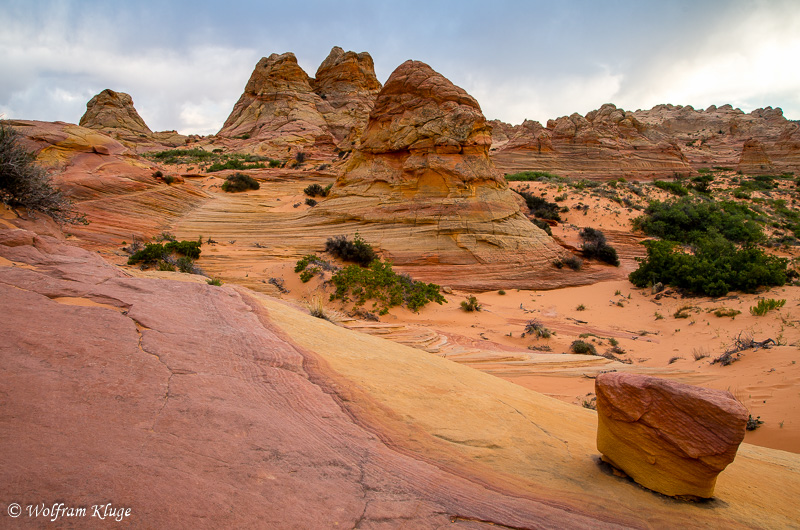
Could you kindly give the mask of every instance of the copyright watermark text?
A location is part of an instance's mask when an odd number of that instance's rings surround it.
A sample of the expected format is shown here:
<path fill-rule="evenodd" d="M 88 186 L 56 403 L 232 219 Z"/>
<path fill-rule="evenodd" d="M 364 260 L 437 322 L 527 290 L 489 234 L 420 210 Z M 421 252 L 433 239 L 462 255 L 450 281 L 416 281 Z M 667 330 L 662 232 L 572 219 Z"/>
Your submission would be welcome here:
<path fill-rule="evenodd" d="M 88 506 L 69 506 L 65 503 L 57 502 L 49 506 L 44 503 L 22 506 L 17 503 L 10 503 L 7 508 L 8 515 L 13 518 L 23 517 L 28 518 L 44 519 L 53 522 L 63 519 L 92 517 L 101 520 L 112 520 L 120 522 L 131 516 L 131 508 L 115 506 L 111 503 L 99 504 Z"/>

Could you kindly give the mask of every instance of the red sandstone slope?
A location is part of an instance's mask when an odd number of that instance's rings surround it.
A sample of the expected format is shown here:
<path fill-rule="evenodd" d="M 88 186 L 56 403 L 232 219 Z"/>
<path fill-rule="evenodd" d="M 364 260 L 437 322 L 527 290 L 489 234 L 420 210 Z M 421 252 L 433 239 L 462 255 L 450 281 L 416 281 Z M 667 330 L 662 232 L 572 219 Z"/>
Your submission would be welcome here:
<path fill-rule="evenodd" d="M 481 526 L 556 528 L 640 527 L 679 524 L 699 526 L 784 526 L 794 522 L 793 498 L 800 492 L 800 464 L 796 455 L 746 446 L 718 481 L 717 500 L 703 506 L 667 500 L 603 472 L 596 462 L 594 413 L 541 396 L 496 378 L 419 351 L 333 326 L 246 290 L 195 283 L 129 277 L 94 254 L 24 230 L 0 230 L 0 372 L 4 419 L 0 439 L 0 498 L 23 505 L 59 502 L 76 507 L 107 503 L 131 509 L 130 522 L 136 527 L 268 527 L 329 528 Z"/>

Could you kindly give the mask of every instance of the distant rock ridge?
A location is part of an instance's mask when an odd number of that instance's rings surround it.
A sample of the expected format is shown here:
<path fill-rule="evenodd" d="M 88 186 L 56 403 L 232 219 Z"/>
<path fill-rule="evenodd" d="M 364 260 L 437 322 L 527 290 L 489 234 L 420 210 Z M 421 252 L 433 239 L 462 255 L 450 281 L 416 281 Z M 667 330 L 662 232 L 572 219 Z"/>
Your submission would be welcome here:
<path fill-rule="evenodd" d="M 105 89 L 90 100 L 87 104 L 87 110 L 80 120 L 80 126 L 100 131 L 123 142 L 127 146 L 133 148 L 140 147 L 144 144 L 158 144 L 166 146 L 177 146 L 185 144 L 186 137 L 174 131 L 154 132 L 149 128 L 134 107 L 132 97 L 126 93 Z"/>
<path fill-rule="evenodd" d="M 331 152 L 335 149 L 347 150 L 352 149 L 363 128 L 381 85 L 375 76 L 372 58 L 368 53 L 346 52 L 335 46 L 320 67 L 313 79 L 299 66 L 294 53 L 274 54 L 259 60 L 241 96 L 217 136 L 247 140 L 260 144 L 260 150 L 265 152 L 284 153 L 307 147 L 314 147 Z"/>
<path fill-rule="evenodd" d="M 358 147 L 335 184 L 328 199 L 315 207 L 312 214 L 336 220 L 375 224 L 387 227 L 379 247 L 398 265 L 436 265 L 434 273 L 463 268 L 457 278 L 448 278 L 458 285 L 488 288 L 518 284 L 546 286 L 555 279 L 548 274 L 556 270 L 551 263 L 566 253 L 559 245 L 525 217 L 515 196 L 491 162 L 488 152 L 491 141 L 491 130 L 476 100 L 426 64 L 418 61 L 406 61 L 393 72 L 378 95 Z M 390 226 L 406 228 L 392 236 Z M 415 275 L 425 274 L 415 268 Z M 469 267 L 470 275 L 463 274 Z"/>
<path fill-rule="evenodd" d="M 492 156 L 499 168 L 507 172 L 522 170 L 544 170 L 567 176 L 596 178 L 626 176 L 641 178 L 694 174 L 699 167 L 724 166 L 752 173 L 769 174 L 800 170 L 800 126 L 784 117 L 781 109 L 769 107 L 755 110 L 748 114 L 729 105 L 698 110 L 690 106 L 660 104 L 649 110 L 626 111 L 611 104 L 606 105 L 583 116 L 577 113 L 546 122 L 546 126 L 528 120 L 517 126 L 492 120 L 493 132 Z"/>

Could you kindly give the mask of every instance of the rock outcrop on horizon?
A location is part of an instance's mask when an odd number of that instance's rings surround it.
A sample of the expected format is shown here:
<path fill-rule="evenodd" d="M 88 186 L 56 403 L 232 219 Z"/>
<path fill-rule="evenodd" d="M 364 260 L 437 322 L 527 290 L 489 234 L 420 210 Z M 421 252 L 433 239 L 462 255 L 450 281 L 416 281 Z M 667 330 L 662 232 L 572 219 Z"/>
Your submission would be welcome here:
<path fill-rule="evenodd" d="M 331 154 L 336 150 L 351 150 L 365 124 L 375 96 L 382 86 L 375 76 L 373 61 L 368 53 L 344 52 L 340 47 L 334 47 L 318 69 L 316 79 L 309 77 L 299 65 L 294 53 L 273 54 L 260 60 L 250 77 L 243 93 L 217 136 L 247 140 L 249 144 L 256 144 L 259 152 L 277 156 L 312 148 Z"/>
<path fill-rule="evenodd" d="M 518 127 L 494 120 L 492 155 L 497 166 L 508 173 L 523 170 L 541 170 L 572 177 L 609 178 L 623 177 L 644 178 L 693 175 L 698 168 L 714 166 L 736 168 L 759 174 L 774 174 L 789 171 L 800 171 L 800 125 L 784 118 L 781 110 L 769 107 L 746 114 L 728 105 L 697 110 L 690 106 L 659 105 L 649 110 L 626 111 L 606 103 L 600 109 L 590 112 L 584 117 L 578 113 L 548 121 L 546 127 L 535 121 L 526 121 Z"/>
<path fill-rule="evenodd" d="M 554 261 L 565 253 L 553 240 L 523 215 L 515 195 L 487 156 L 492 133 L 476 100 L 423 62 L 407 60 L 393 72 L 379 94 L 357 149 L 331 191 L 330 197 L 314 209 L 314 214 L 340 221 L 354 221 L 386 227 L 403 227 L 400 238 L 381 237 L 380 246 L 397 265 L 434 265 L 440 275 L 453 268 L 471 271 L 455 281 L 463 285 L 474 284 L 512 286 L 523 280 L 527 286 L 545 286 L 554 279 L 548 272 Z"/>
<path fill-rule="evenodd" d="M 143 144 L 157 144 L 165 146 L 176 146 L 185 145 L 187 137 L 179 134 L 175 131 L 155 132 L 151 131 L 134 107 L 132 97 L 126 93 L 105 89 L 90 100 L 87 104 L 87 110 L 80 120 L 79 125 L 88 128 L 98 130 L 109 136 L 113 137 L 133 148 L 148 146 Z"/>
<path fill-rule="evenodd" d="M 747 409 L 728 392 L 703 388 L 645 375 L 617 372 L 598 374 L 595 383 L 598 423 L 597 444 L 604 460 L 623 471 L 641 485 L 669 496 L 712 497 L 718 475 L 733 461 L 744 437 L 748 416 Z"/>

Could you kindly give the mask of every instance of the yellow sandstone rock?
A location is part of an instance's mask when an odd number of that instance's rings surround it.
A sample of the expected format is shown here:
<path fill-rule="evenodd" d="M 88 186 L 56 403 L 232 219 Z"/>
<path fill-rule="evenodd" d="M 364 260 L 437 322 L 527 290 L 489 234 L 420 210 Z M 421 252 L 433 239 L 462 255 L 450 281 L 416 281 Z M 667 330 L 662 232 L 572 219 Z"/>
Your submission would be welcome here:
<path fill-rule="evenodd" d="M 624 373 L 603 373 L 596 380 L 598 422 L 597 445 L 605 461 L 623 471 L 641 485 L 669 496 L 692 496 L 709 498 L 713 495 L 717 476 L 734 458 L 745 433 L 747 410 L 729 392 L 707 389 L 643 375 Z"/>

